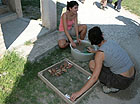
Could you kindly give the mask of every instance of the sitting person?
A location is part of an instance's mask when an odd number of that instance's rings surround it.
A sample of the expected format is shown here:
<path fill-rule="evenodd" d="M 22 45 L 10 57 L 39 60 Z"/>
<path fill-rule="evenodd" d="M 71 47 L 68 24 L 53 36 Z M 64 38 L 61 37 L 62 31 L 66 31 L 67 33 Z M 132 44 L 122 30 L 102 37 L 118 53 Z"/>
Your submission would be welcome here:
<path fill-rule="evenodd" d="M 86 91 L 99 79 L 103 86 L 103 92 L 105 93 L 118 92 L 119 90 L 123 90 L 129 87 L 132 82 L 134 81 L 136 72 L 134 68 L 134 66 L 130 58 L 124 49 L 121 48 L 115 41 L 111 40 L 104 40 L 103 34 L 102 33 L 99 27 L 93 27 L 93 28 L 89 30 L 88 37 L 92 45 L 98 45 L 99 47 L 98 51 L 97 51 L 95 56 L 95 60 L 91 60 L 89 63 L 89 67 L 90 69 L 93 73 L 91 77 L 87 82 L 79 91 L 72 94 L 70 99 L 72 100 L 70 101 L 74 101 Z M 91 49 L 90 52 L 92 51 Z"/>
<path fill-rule="evenodd" d="M 77 18 L 78 16 L 77 12 L 78 10 L 78 3 L 75 1 L 69 1 L 71 2 L 67 2 L 67 11 L 61 16 L 59 28 L 58 39 L 58 44 L 60 48 L 65 48 L 67 47 L 69 43 L 67 42 L 69 41 L 73 47 L 76 47 L 76 45 L 73 40 L 72 37 L 73 36 L 75 36 L 77 40 L 78 43 L 80 43 L 80 39 L 83 40 L 84 40 L 84 39 L 86 35 L 87 30 L 87 26 L 85 25 L 78 25 L 77 21 L 78 22 Z M 79 35 L 80 33 L 80 37 L 79 39 Z"/>

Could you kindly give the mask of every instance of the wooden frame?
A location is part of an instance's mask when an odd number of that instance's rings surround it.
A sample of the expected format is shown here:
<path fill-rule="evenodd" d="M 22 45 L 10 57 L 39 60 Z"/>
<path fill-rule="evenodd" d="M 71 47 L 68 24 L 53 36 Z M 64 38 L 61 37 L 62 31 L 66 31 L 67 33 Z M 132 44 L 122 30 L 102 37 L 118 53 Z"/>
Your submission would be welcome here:
<path fill-rule="evenodd" d="M 43 72 L 59 64 L 60 64 L 65 61 L 69 62 L 81 72 L 86 75 L 91 76 L 92 74 L 88 72 L 76 64 L 69 60 L 70 59 L 65 58 L 65 59 L 47 68 L 39 72 L 38 73 L 39 78 L 45 83 L 54 91 L 65 101 L 69 104 L 74 104 L 78 103 L 81 99 L 91 91 L 91 89 L 97 85 L 99 81 L 96 82 L 92 87 L 79 97 L 76 101 L 72 102 L 70 99 L 66 98 L 66 96 L 60 91 L 52 84 L 43 76 Z"/>

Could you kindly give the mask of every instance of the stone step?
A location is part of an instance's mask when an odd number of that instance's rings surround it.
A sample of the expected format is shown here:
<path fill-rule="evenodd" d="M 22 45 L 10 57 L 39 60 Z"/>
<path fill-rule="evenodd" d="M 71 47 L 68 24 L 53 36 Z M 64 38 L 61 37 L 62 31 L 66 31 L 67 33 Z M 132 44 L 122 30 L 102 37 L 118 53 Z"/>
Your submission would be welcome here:
<path fill-rule="evenodd" d="M 13 20 L 15 20 L 17 18 L 17 14 L 12 12 L 8 12 L 8 13 L 1 14 L 0 17 L 0 24 Z"/>
<path fill-rule="evenodd" d="M 5 14 L 3 13 L 9 12 L 9 7 L 8 7 L 5 5 L 1 5 L 0 8 L 0 14 Z"/>

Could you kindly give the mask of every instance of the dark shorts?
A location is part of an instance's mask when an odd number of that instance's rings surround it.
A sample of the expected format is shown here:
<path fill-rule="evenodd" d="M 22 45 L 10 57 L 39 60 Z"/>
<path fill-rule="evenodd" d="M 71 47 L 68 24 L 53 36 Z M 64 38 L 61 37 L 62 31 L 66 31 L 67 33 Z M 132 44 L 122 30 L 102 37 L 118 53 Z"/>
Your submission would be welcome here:
<path fill-rule="evenodd" d="M 125 77 L 121 75 L 112 73 L 108 67 L 103 66 L 102 70 L 99 77 L 100 82 L 107 86 L 107 87 L 112 88 L 112 87 L 115 88 L 122 90 L 123 90 L 129 87 L 132 82 L 134 81 L 135 77 L 136 70 L 135 69 L 134 75 L 130 78 Z"/>

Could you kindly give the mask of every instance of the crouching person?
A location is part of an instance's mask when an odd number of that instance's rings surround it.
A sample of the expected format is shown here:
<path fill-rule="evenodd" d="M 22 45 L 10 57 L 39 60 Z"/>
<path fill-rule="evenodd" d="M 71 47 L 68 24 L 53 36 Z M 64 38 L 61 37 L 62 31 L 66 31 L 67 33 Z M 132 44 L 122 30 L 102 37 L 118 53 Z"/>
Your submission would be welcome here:
<path fill-rule="evenodd" d="M 73 37 L 75 37 L 78 43 L 80 43 L 82 39 L 83 41 L 86 35 L 87 30 L 87 26 L 84 24 L 78 24 L 78 8 L 79 4 L 75 1 L 69 1 L 71 2 L 67 2 L 67 10 L 66 12 L 62 14 L 60 21 L 59 27 L 58 40 L 58 44 L 60 48 L 66 48 L 69 44 L 70 42 L 72 46 L 75 47 L 76 47 L 76 43 L 74 42 Z"/>
<path fill-rule="evenodd" d="M 103 86 L 103 92 L 105 93 L 118 92 L 119 90 L 123 90 L 129 87 L 132 82 L 134 81 L 136 72 L 134 68 L 134 65 L 125 50 L 120 47 L 115 41 L 111 40 L 104 40 L 103 34 L 100 28 L 98 27 L 94 27 L 88 31 L 88 37 L 92 45 L 98 45 L 99 47 L 98 51 L 96 52 L 95 59 L 90 61 L 89 66 L 90 69 L 93 73 L 91 77 L 88 81 L 79 91 L 72 94 L 70 99 L 73 101 L 74 101 L 86 91 L 99 79 Z M 92 51 L 90 48 L 90 52 Z"/>

